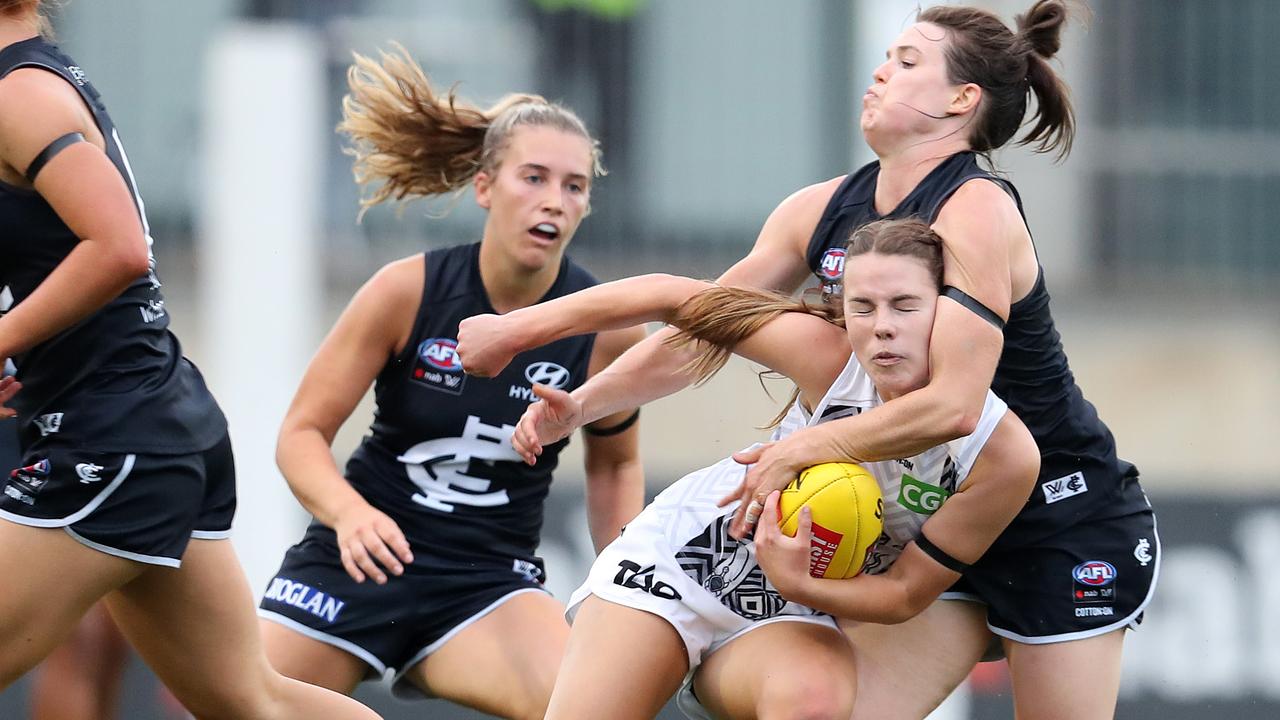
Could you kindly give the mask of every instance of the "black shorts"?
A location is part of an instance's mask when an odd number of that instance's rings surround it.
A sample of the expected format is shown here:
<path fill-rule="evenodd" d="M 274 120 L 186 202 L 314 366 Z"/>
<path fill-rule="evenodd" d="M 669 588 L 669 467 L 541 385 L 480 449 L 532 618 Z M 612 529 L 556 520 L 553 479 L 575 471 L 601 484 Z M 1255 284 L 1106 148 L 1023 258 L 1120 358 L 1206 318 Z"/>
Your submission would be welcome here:
<path fill-rule="evenodd" d="M 1045 644 L 1088 638 L 1122 628 L 1138 626 L 1155 589 L 1161 552 L 1154 513 L 1144 500 L 1142 510 L 1115 517 L 1103 517 L 1084 520 L 1052 536 L 1023 547 L 989 551 L 942 597 L 977 601 L 988 605 L 988 627 L 998 636 L 1029 644 Z M 1125 493 L 1142 493 L 1135 479 Z"/>
<path fill-rule="evenodd" d="M 84 545 L 109 554 L 144 563 L 178 567 L 190 539 L 221 539 L 229 536 L 236 505 L 234 462 L 229 438 L 225 436 L 213 449 L 184 455 L 105 453 L 51 443 L 40 443 L 27 450 L 20 467 L 7 474 L 0 497 L 0 518 L 28 526 L 62 529 Z"/>
<path fill-rule="evenodd" d="M 359 584 L 343 569 L 333 530 L 313 523 L 301 542 L 287 550 L 280 569 L 267 586 L 258 614 L 308 637 L 341 649 L 366 662 L 377 676 L 393 673 L 393 689 L 401 696 L 417 695 L 416 688 L 401 681 L 404 674 L 467 626 L 480 619 L 518 593 L 543 591 L 544 569 L 540 558 L 492 558 L 470 561 L 443 554 L 432 554 L 428 548 L 414 547 L 414 559 L 400 576 L 389 576 L 385 586 L 369 580 Z"/>

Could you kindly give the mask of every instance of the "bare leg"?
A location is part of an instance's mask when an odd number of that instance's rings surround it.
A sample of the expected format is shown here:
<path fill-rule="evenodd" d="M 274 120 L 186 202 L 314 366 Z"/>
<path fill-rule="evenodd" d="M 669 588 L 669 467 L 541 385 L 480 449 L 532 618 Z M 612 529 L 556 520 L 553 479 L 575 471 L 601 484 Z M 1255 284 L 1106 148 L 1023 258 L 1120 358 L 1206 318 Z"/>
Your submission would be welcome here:
<path fill-rule="evenodd" d="M 857 685 L 854 656 L 851 647 L 838 630 L 813 623 L 785 621 L 767 624 L 738 637 L 709 656 L 695 672 L 695 689 L 699 702 L 715 716 L 737 720 L 847 720 L 852 712 Z"/>
<path fill-rule="evenodd" d="M 1025 644 L 1006 640 L 1004 644 L 1012 679 L 1016 717 L 1040 720 L 1093 720 L 1114 717 L 1120 682 L 1124 630 L 1117 630 L 1100 636 L 1067 642 L 1038 645 Z"/>
<path fill-rule="evenodd" d="M 569 625 L 564 621 L 564 606 L 549 595 L 536 591 L 515 595 L 491 612 L 465 628 L 406 674 L 406 678 L 426 692 L 503 718 L 538 720 L 544 718 L 569 635 Z"/>
<path fill-rule="evenodd" d="M 0 519 L 0 578 L 4 579 L 4 591 L 0 593 L 0 691 L 36 665 L 70 634 L 80 619 L 101 596 L 139 575 L 144 566 L 87 548 L 59 529 L 34 528 Z"/>
<path fill-rule="evenodd" d="M 687 654 L 682 640 L 671 624 L 656 615 L 589 596 L 578 610 L 546 717 L 550 720 L 596 720 L 607 717 L 613 720 L 651 720 L 679 687 L 688 669 Z"/>
<path fill-rule="evenodd" d="M 965 678 L 981 657 L 992 637 L 985 620 L 985 608 L 980 604 L 955 600 L 937 600 L 919 615 L 900 625 L 840 622 L 853 647 L 857 664 L 858 692 L 853 717 L 859 720 L 919 720 L 936 708 Z"/>
<path fill-rule="evenodd" d="M 363 660 L 334 646 L 306 636 L 278 623 L 261 618 L 259 626 L 268 659 L 276 671 L 287 677 L 347 695 L 351 694 L 370 668 Z"/>
<path fill-rule="evenodd" d="M 153 568 L 108 597 L 108 606 L 124 634 L 185 707 L 202 720 L 253 718 L 257 720 L 285 719 L 368 720 L 379 716 L 348 697 L 281 676 L 271 668 L 259 637 L 252 596 L 229 540 L 192 540 L 179 569 Z"/>
<path fill-rule="evenodd" d="M 124 669 L 129 657 L 129 647 L 101 603 L 92 607 L 75 628 L 68 640 L 57 647 L 44 661 L 32 686 L 30 703 L 32 720 L 110 720 L 117 716 Z"/>

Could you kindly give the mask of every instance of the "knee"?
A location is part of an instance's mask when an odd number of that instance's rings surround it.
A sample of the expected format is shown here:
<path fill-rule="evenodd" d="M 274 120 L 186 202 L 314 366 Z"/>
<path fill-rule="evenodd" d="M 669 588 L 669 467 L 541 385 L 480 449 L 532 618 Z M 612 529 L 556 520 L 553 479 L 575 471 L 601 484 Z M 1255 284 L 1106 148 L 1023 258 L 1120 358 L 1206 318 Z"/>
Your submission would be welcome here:
<path fill-rule="evenodd" d="M 796 681 L 783 683 L 772 683 L 773 687 L 766 687 L 760 700 L 756 715 L 764 720 L 849 720 L 853 712 L 856 687 L 850 678 L 822 673 Z"/>

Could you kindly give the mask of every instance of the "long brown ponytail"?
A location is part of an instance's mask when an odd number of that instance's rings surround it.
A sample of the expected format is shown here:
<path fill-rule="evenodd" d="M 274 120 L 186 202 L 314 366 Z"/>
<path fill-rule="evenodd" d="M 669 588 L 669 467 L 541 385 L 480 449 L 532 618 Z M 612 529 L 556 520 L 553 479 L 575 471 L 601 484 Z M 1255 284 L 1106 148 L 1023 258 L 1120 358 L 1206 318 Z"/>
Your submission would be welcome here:
<path fill-rule="evenodd" d="M 1037 0 L 1027 12 L 1016 17 L 1017 32 L 1012 31 L 993 13 L 977 8 L 961 6 L 935 6 L 922 11 L 917 19 L 944 27 L 950 36 L 945 51 L 951 83 L 975 83 L 983 89 L 983 100 L 969 140 L 976 151 L 985 152 L 1001 147 L 1011 140 L 1023 123 L 1030 93 L 1036 98 L 1035 124 L 1017 143 L 1035 145 L 1035 152 L 1055 152 L 1059 161 L 1070 152 L 1075 132 L 1074 115 L 1067 87 L 1049 63 L 1061 47 L 1061 33 L 1069 14 L 1064 0 Z"/>

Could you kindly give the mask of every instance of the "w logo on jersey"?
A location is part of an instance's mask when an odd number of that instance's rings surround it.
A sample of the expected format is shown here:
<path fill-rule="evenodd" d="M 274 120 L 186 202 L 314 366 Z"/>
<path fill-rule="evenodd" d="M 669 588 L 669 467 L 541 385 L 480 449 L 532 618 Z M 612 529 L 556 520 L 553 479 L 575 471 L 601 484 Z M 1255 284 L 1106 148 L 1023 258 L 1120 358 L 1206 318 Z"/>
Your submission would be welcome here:
<path fill-rule="evenodd" d="M 460 395 L 465 387 L 466 377 L 462 372 L 463 367 L 457 352 L 457 341 L 449 338 L 431 338 L 419 343 L 411 378 L 429 387 L 455 395 Z"/>

